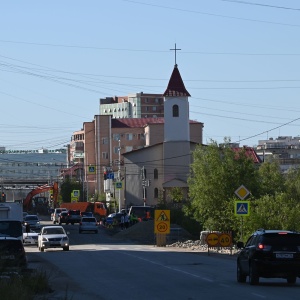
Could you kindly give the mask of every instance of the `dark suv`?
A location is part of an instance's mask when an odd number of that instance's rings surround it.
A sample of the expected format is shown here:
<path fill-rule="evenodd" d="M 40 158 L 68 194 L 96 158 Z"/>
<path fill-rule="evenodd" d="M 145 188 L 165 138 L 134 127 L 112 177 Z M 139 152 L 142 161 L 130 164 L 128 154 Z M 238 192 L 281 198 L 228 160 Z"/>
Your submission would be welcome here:
<path fill-rule="evenodd" d="M 242 242 L 237 242 L 237 247 L 241 249 L 237 258 L 237 282 L 245 282 L 248 275 L 249 277 L 249 281 L 251 285 L 259 284 L 259 277 L 270 278 L 285 278 L 289 284 L 295 284 L 297 277 L 300 277 L 300 233 L 298 232 L 279 230 L 268 230 L 260 229 L 251 235 L 245 245 L 245 247 Z"/>
<path fill-rule="evenodd" d="M 22 241 L 19 239 L 11 237 L 0 237 L 0 272 L 2 271 L 6 271 L 11 269 L 18 270 L 22 270 L 27 268 L 27 259 Z"/>
<path fill-rule="evenodd" d="M 68 212 L 68 216 L 66 218 L 66 224 L 68 225 L 70 222 L 73 226 L 74 223 L 80 223 L 81 219 L 81 217 L 80 210 L 69 210 Z"/>

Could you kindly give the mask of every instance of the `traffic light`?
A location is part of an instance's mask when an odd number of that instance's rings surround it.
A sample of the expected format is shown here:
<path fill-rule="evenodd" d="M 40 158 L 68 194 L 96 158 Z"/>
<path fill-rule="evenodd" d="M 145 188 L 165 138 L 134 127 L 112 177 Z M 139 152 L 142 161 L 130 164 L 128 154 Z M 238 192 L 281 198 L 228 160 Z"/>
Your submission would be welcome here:
<path fill-rule="evenodd" d="M 6 200 L 6 195 L 3 191 L 1 195 L 2 202 L 5 202 Z"/>

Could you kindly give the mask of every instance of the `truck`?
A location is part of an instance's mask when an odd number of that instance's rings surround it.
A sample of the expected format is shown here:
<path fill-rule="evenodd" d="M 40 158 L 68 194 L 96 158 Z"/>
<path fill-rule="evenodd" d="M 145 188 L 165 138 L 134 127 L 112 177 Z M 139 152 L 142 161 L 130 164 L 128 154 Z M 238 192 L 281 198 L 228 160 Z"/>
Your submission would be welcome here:
<path fill-rule="evenodd" d="M 60 206 L 61 208 L 65 208 L 68 210 L 80 210 L 80 212 L 92 212 L 98 222 L 106 217 L 107 213 L 104 203 L 100 202 L 62 202 Z"/>
<path fill-rule="evenodd" d="M 5 203 L 0 203 L 0 237 L 12 237 L 17 238 L 21 240 L 23 240 L 23 208 L 22 203 L 14 202 L 3 202 Z"/>
<path fill-rule="evenodd" d="M 54 207 L 56 207 L 59 192 L 58 189 L 58 182 L 54 182 L 53 184 L 46 184 L 35 188 L 27 194 L 26 198 L 23 202 L 23 207 L 25 211 L 34 211 L 34 213 L 45 214 L 49 213 L 48 212 L 49 206 L 49 202 L 46 197 L 36 197 L 33 201 L 33 197 L 37 195 L 45 192 L 52 191 L 53 203 Z"/>

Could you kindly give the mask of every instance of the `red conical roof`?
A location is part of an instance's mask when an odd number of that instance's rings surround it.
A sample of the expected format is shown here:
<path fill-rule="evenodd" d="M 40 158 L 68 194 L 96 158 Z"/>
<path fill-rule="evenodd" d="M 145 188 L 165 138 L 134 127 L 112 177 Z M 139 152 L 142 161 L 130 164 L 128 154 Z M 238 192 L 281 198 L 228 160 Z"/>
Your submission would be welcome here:
<path fill-rule="evenodd" d="M 189 92 L 187 91 L 185 87 L 179 71 L 177 67 L 177 64 L 175 64 L 171 77 L 169 81 L 168 86 L 166 90 L 163 95 L 163 96 L 167 97 L 178 96 L 190 96 Z"/>

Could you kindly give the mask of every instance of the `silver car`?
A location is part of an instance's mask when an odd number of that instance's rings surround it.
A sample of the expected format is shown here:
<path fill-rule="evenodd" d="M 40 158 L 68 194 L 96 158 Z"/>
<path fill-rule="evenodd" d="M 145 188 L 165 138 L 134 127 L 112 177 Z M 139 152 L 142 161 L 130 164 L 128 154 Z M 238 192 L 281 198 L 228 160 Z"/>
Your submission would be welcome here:
<path fill-rule="evenodd" d="M 98 228 L 97 221 L 95 217 L 82 217 L 79 226 L 79 233 L 82 233 L 84 231 L 93 231 L 94 233 L 98 233 Z"/>

